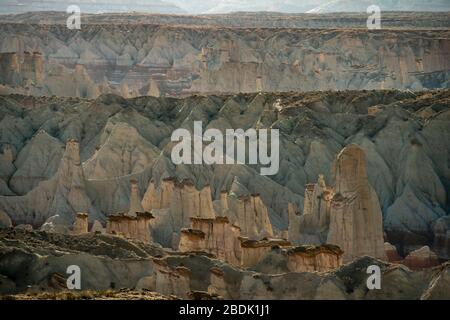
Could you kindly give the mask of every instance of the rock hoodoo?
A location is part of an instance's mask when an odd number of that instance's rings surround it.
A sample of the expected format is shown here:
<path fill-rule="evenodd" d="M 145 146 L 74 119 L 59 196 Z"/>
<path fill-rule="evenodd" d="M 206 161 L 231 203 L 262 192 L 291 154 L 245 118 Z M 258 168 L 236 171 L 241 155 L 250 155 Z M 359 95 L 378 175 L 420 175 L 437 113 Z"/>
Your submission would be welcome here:
<path fill-rule="evenodd" d="M 81 234 L 88 233 L 88 214 L 86 213 L 77 213 L 75 216 L 75 221 L 73 227 L 73 233 L 76 234 Z"/>
<path fill-rule="evenodd" d="M 326 186 L 323 174 L 319 175 L 318 182 L 313 184 L 307 184 L 305 187 L 304 206 L 302 215 L 293 214 L 294 208 L 288 208 L 290 219 L 290 221 L 293 225 L 289 233 L 293 243 L 300 244 L 318 244 L 325 243 L 326 241 L 330 220 L 331 198 L 333 194 L 333 191 L 331 187 Z"/>
<path fill-rule="evenodd" d="M 368 255 L 382 259 L 386 259 L 384 248 L 382 216 L 380 205 L 377 195 L 369 183 L 366 170 L 366 162 L 364 151 L 358 146 L 353 144 L 344 148 L 337 156 L 333 166 L 334 180 L 335 184 L 333 197 L 331 201 L 330 220 L 330 226 L 327 241 L 328 243 L 338 245 L 344 252 L 343 258 L 344 262 L 352 260 L 359 256 Z"/>
<path fill-rule="evenodd" d="M 238 224 L 241 229 L 241 236 L 253 239 L 260 239 L 264 237 L 273 237 L 273 231 L 269 216 L 267 207 L 263 203 L 259 194 L 253 194 L 249 195 L 240 196 L 237 200 L 236 209 L 236 215 Z"/>
<path fill-rule="evenodd" d="M 146 211 L 142 208 L 137 181 L 133 179 L 131 182 L 130 208 L 127 212 L 112 214 L 108 217 L 106 229 L 106 233 L 122 236 L 128 239 L 133 239 L 145 242 L 152 242 L 151 229 L 151 221 L 154 217 L 151 213 Z"/>
<path fill-rule="evenodd" d="M 299 246 L 291 248 L 285 250 L 287 257 L 287 267 L 290 272 L 311 272 L 315 271 L 320 272 L 329 271 L 337 268 L 342 265 L 342 256 L 343 252 L 339 247 L 331 245 L 321 245 L 319 246 Z"/>
<path fill-rule="evenodd" d="M 240 235 L 240 231 L 239 227 L 232 225 L 226 217 L 217 217 L 213 219 L 197 218 L 191 218 L 191 229 L 182 229 L 181 232 L 179 250 L 183 252 L 192 251 L 205 251 L 214 255 L 219 259 L 238 266 L 241 260 L 241 251 L 239 239 Z"/>

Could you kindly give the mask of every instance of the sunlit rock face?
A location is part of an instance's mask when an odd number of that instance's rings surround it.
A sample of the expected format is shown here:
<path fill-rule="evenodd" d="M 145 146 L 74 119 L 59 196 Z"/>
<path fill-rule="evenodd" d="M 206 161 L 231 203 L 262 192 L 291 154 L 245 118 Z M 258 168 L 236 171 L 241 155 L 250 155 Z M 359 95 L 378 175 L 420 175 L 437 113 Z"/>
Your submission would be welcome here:
<path fill-rule="evenodd" d="M 368 255 L 382 259 L 386 259 L 384 248 L 382 214 L 377 194 L 370 185 L 367 176 L 366 168 L 367 166 L 364 152 L 358 145 L 349 145 L 338 154 L 333 167 L 335 185 L 334 190 L 335 193 L 331 201 L 330 224 L 329 232 L 327 240 L 328 243 L 338 245 L 344 252 L 343 257 L 344 261 L 350 261 L 359 256 Z"/>

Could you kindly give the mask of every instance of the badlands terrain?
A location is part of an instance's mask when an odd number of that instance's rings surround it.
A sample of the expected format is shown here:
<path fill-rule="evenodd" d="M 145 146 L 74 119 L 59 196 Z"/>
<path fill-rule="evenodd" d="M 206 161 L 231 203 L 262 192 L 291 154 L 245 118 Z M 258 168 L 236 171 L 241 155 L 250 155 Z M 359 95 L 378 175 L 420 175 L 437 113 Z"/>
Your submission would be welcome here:
<path fill-rule="evenodd" d="M 226 13 L 177 16 L 173 15 L 135 13 L 83 15 L 81 30 L 68 30 L 65 13 L 28 13 L 0 16 L 0 295 L 8 299 L 141 299 L 450 299 L 450 28 L 449 12 L 383 12 L 382 30 L 367 30 L 365 13 L 294 14 L 290 13 Z M 279 171 L 273 175 L 261 175 L 261 164 L 173 164 L 171 134 L 181 127 L 193 133 L 194 121 L 201 121 L 204 129 L 278 129 L 280 134 Z M 66 292 L 67 265 L 78 265 L 82 270 L 81 293 Z M 367 266 L 381 267 L 382 290 L 367 289 Z M 317 12 L 354 5 L 351 1 L 323 1 Z"/>
<path fill-rule="evenodd" d="M 303 211 L 306 184 L 313 183 L 322 175 L 327 186 L 334 184 L 332 168 L 336 155 L 347 145 L 358 144 L 365 154 L 368 180 L 378 196 L 387 240 L 396 246 L 402 256 L 424 245 L 433 246 L 436 235 L 443 235 L 444 241 L 434 249 L 442 259 L 448 259 L 448 219 L 450 174 L 448 166 L 450 155 L 449 90 L 414 92 L 386 91 L 360 91 L 270 94 L 266 93 L 212 96 L 192 96 L 184 99 L 145 97 L 126 99 L 113 95 L 103 95 L 94 100 L 54 97 L 34 97 L 17 95 L 1 96 L 1 139 L 2 143 L 1 166 L 0 210 L 10 216 L 14 225 L 29 224 L 37 229 L 47 222 L 71 226 L 76 212 L 89 212 L 89 221 L 98 220 L 105 223 L 107 215 L 130 210 L 130 179 L 136 179 L 144 209 L 164 208 L 151 199 L 167 178 L 192 183 L 198 191 L 208 187 L 216 215 L 227 215 L 232 219 L 234 214 L 222 212 L 219 205 L 222 191 L 228 192 L 231 203 L 237 201 L 240 196 L 258 194 L 267 209 L 275 235 L 289 228 L 288 208 L 290 204 Z M 194 121 L 203 121 L 203 128 L 276 128 L 280 130 L 280 171 L 274 176 L 260 176 L 260 165 L 174 165 L 171 161 L 171 134 L 176 127 L 192 130 Z M 179 233 L 174 219 L 155 227 L 153 239 L 170 248 L 172 232 Z M 70 140 L 77 141 L 73 147 L 63 147 Z"/>

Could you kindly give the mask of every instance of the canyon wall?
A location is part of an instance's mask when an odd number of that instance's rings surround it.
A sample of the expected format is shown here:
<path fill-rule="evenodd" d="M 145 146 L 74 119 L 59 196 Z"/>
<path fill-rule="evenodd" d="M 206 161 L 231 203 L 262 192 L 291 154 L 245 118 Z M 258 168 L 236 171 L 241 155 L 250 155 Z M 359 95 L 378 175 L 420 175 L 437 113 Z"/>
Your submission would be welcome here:
<path fill-rule="evenodd" d="M 93 99 L 103 93 L 116 93 L 128 98 L 142 95 L 163 96 L 184 96 L 196 93 L 211 94 L 247 92 L 275 92 L 325 90 L 406 89 L 417 90 L 449 87 L 450 62 L 449 55 L 450 43 L 448 30 L 390 30 L 381 32 L 361 29 L 297 29 L 293 28 L 277 29 L 255 29 L 193 26 L 121 25 L 112 24 L 108 25 L 88 24 L 78 31 L 69 30 L 63 25 L 0 24 L 0 65 L 5 74 L 0 78 L 1 92 L 41 95 L 75 96 Z M 17 61 L 22 55 L 26 61 L 21 68 Z"/>

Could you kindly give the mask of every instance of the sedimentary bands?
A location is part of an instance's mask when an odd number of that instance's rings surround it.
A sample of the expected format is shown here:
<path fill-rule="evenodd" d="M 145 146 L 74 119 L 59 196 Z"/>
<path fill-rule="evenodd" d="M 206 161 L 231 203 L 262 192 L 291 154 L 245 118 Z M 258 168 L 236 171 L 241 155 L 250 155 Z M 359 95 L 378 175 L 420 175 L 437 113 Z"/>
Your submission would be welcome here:
<path fill-rule="evenodd" d="M 113 95 L 103 95 L 94 100 L 76 98 L 34 97 L 17 95 L 1 96 L 0 139 L 2 143 L 1 164 L 0 205 L 2 224 L 64 233 L 105 232 L 154 243 L 180 251 L 205 250 L 235 265 L 256 265 L 258 257 L 274 246 L 285 248 L 287 257 L 296 252 L 295 245 L 336 245 L 344 252 L 318 248 L 315 254 L 326 252 L 326 264 L 345 262 L 366 254 L 382 259 L 401 260 L 411 253 L 409 260 L 419 264 L 416 257 L 449 259 L 449 223 L 448 218 L 450 173 L 447 166 L 450 156 L 449 91 L 406 92 L 388 91 L 362 91 L 271 94 L 267 93 L 212 96 L 194 96 L 182 99 L 146 97 L 127 99 Z M 235 164 L 231 165 L 173 165 L 170 155 L 174 143 L 169 140 L 175 128 L 193 129 L 193 121 L 202 121 L 204 128 L 275 128 L 280 130 L 280 171 L 274 176 L 260 176 L 260 165 Z M 414 252 L 424 246 L 429 248 Z"/>
<path fill-rule="evenodd" d="M 1 23 L 0 28 L 0 92 L 39 95 L 73 96 L 87 98 L 95 98 L 104 93 L 116 93 L 126 98 L 144 95 L 157 96 L 184 96 L 195 93 L 214 94 L 248 92 L 272 92 L 330 90 L 389 89 L 395 88 L 417 90 L 449 87 L 450 63 L 450 35 L 448 29 L 438 30 L 409 30 L 403 29 L 367 30 L 360 27 L 355 29 L 301 29 L 293 27 L 257 29 L 191 25 L 177 26 L 169 23 L 161 25 L 145 24 L 85 24 L 81 30 L 70 30 L 63 24 L 39 24 Z"/>

